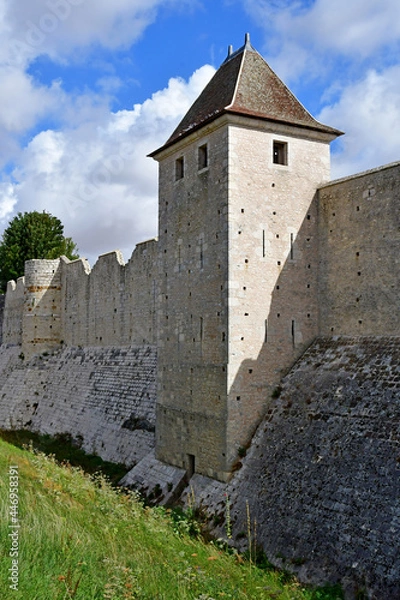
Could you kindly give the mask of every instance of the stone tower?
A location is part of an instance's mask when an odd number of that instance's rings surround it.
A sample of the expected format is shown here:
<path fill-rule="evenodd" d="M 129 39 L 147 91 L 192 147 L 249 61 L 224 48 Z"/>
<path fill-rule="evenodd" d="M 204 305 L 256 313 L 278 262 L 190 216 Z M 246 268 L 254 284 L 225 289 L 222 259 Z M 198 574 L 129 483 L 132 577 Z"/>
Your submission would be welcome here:
<path fill-rule="evenodd" d="M 159 364 L 156 445 L 157 458 L 165 462 L 224 481 L 228 480 L 242 449 L 249 443 L 256 427 L 267 408 L 269 398 L 283 375 L 318 332 L 316 211 L 313 202 L 317 187 L 330 179 L 329 143 L 341 133 L 316 121 L 297 100 L 252 46 L 247 34 L 244 46 L 234 53 L 231 48 L 224 62 L 163 147 L 150 154 L 159 162 L 159 223 L 160 273 L 158 329 Z"/>
<path fill-rule="evenodd" d="M 25 262 L 25 285 L 22 318 L 22 350 L 26 357 L 38 353 L 51 351 L 60 347 L 61 319 L 61 272 L 59 259 L 53 260 L 32 259 Z"/>

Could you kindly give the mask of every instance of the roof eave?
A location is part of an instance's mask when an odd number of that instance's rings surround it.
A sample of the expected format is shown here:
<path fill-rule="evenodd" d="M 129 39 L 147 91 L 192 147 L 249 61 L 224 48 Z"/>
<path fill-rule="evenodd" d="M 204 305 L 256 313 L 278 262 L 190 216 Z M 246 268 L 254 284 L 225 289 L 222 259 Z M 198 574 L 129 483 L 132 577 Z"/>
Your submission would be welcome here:
<path fill-rule="evenodd" d="M 344 132 L 315 121 L 315 124 L 289 121 L 252 113 L 246 113 L 243 111 L 237 111 L 229 107 L 228 107 L 215 114 L 210 116 L 208 119 L 204 120 L 200 123 L 194 125 L 188 130 L 183 133 L 178 137 L 165 143 L 164 145 L 147 155 L 148 157 L 155 158 L 160 153 L 181 141 L 193 133 L 204 127 L 224 114 L 232 114 L 253 119 L 267 121 L 293 127 L 300 128 L 327 134 L 332 137 L 332 140 L 345 134 Z"/>
<path fill-rule="evenodd" d="M 184 132 L 180 135 L 171 140 L 166 142 L 163 146 L 148 154 L 147 156 L 151 158 L 156 158 L 156 156 L 165 150 L 178 143 L 195 132 L 217 119 L 228 111 L 224 110 L 212 115 L 207 119 L 204 120 L 199 123 L 194 125 L 189 129 Z"/>
<path fill-rule="evenodd" d="M 251 112 L 247 113 L 243 110 L 239 111 L 228 107 L 224 112 L 228 112 L 234 114 L 260 120 L 292 126 L 298 128 L 303 128 L 329 134 L 338 137 L 345 134 L 344 132 L 323 124 L 316 121 L 313 123 L 299 122 L 301 121 L 286 120 L 260 114 L 252 113 Z"/>

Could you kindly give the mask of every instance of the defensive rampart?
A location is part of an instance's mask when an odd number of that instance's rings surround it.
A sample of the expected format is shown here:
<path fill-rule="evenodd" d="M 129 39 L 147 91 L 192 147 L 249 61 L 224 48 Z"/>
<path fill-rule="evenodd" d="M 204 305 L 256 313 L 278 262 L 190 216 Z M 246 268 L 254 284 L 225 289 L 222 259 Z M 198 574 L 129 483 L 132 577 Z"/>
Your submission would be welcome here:
<path fill-rule="evenodd" d="M 259 428 L 242 466 L 228 486 L 196 475 L 192 478 L 189 492 L 224 523 L 227 514 L 226 503 L 229 498 L 232 533 L 236 544 L 246 543 L 249 513 L 252 535 L 265 551 L 271 562 L 295 573 L 304 581 L 342 583 L 346 591 L 346 598 L 393 599 L 400 597 L 400 577 L 398 567 L 398 538 L 400 523 L 400 337 L 338 338 L 319 338 L 285 378 L 280 396 L 270 404 L 267 416 Z M 226 535 L 226 522 L 216 534 Z"/>
<path fill-rule="evenodd" d="M 25 277 L 20 277 L 17 282 L 11 281 L 8 282 L 4 305 L 2 336 L 2 341 L 3 343 L 15 345 L 22 344 L 22 319 L 24 303 L 25 281 Z"/>
<path fill-rule="evenodd" d="M 20 344 L 24 356 L 55 350 L 62 346 L 103 347 L 156 344 L 156 295 L 158 274 L 157 247 L 156 239 L 138 245 L 128 263 L 124 264 L 120 251 L 116 251 L 100 256 L 92 270 L 85 258 L 70 262 L 65 256 L 58 260 L 29 260 L 25 266 L 25 277 L 8 284 L 5 306 L 3 344 Z"/>
<path fill-rule="evenodd" d="M 154 446 L 156 385 L 156 351 L 155 346 L 141 346 L 98 348 L 66 348 L 51 354 L 38 355 L 29 360 L 22 357 L 19 347 L 1 347 L 0 352 L 0 427 L 10 429 L 25 429 L 53 435 L 57 433 L 70 433 L 74 439 L 81 440 L 84 451 L 95 453 L 107 460 L 132 466 L 149 453 Z"/>
<path fill-rule="evenodd" d="M 351 600 L 364 594 L 370 599 L 400 598 L 400 579 L 396 556 L 399 529 L 400 463 L 400 277 L 400 163 L 321 186 L 292 249 L 294 255 L 317 234 L 312 246 L 318 266 L 315 279 L 293 279 L 290 254 L 282 266 L 270 301 L 275 320 L 282 320 L 287 301 L 291 312 L 292 329 L 291 344 L 296 346 L 296 293 L 280 298 L 289 285 L 315 290 L 319 337 L 284 380 L 279 399 L 266 399 L 266 416 L 242 462 L 243 447 L 237 448 L 237 472 L 228 485 L 193 474 L 191 485 L 197 498 L 223 521 L 229 496 L 233 531 L 238 545 L 247 527 L 248 508 L 257 525 L 257 537 L 271 561 L 298 573 L 301 579 L 317 582 L 342 581 Z M 28 261 L 24 279 L 9 283 L 5 306 L 3 345 L 0 352 L 0 427 L 23 427 L 51 434 L 65 432 L 82 441 L 83 448 L 106 459 L 134 466 L 125 482 L 162 490 L 163 497 L 181 486 L 186 470 L 167 467 L 154 458 L 156 385 L 157 325 L 160 282 L 157 241 L 139 244 L 126 265 L 118 251 L 101 256 L 91 271 L 86 260 Z M 263 350 L 255 357 L 243 356 L 242 371 L 263 373 L 267 357 L 275 355 L 283 347 L 270 319 Z M 175 395 L 180 393 L 174 369 L 168 370 L 168 384 Z M 196 421 L 200 443 L 214 432 Z M 216 334 L 199 322 L 201 337 Z M 171 331 L 171 345 L 179 341 L 179 328 Z M 315 217 L 316 225 L 311 234 L 307 226 Z M 170 430 L 165 431 L 165 444 L 171 444 Z M 312 263 L 304 262 L 307 275 Z"/>
<path fill-rule="evenodd" d="M 319 227 L 318 231 L 319 247 L 319 289 L 320 335 L 400 335 L 400 163 L 394 163 L 325 185 L 319 189 Z"/>
<path fill-rule="evenodd" d="M 48 434 L 67 433 L 82 441 L 83 448 L 108 460 L 133 466 L 154 448 L 156 385 L 156 291 L 158 268 L 156 239 L 137 245 L 129 262 L 125 265 L 119 251 L 101 255 L 92 270 L 85 258 L 70 262 L 66 257 L 56 260 L 31 260 L 26 262 L 24 277 L 8 284 L 4 313 L 3 344 L 0 351 L 0 384 L 2 401 L 0 407 L 0 428 L 25 428 Z"/>

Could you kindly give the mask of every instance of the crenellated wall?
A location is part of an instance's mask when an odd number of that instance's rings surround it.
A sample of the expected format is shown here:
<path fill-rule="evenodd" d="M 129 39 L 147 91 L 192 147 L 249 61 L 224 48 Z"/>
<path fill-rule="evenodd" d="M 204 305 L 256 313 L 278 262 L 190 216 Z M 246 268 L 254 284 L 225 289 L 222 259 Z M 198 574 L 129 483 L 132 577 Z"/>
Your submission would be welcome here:
<path fill-rule="evenodd" d="M 73 346 L 86 346 L 89 342 L 89 294 L 90 268 L 89 264 L 85 259 L 81 259 L 71 262 L 62 259 L 66 268 L 63 268 L 62 285 L 64 292 L 62 302 L 63 341 L 68 345 Z"/>
<path fill-rule="evenodd" d="M 9 283 L 4 308 L 3 345 L 0 349 L 0 427 L 23 427 L 51 434 L 64 431 L 83 441 L 83 447 L 113 461 L 135 466 L 126 481 L 157 486 L 164 476 L 164 489 L 175 494 L 185 474 L 199 489 L 195 496 L 223 520 L 228 498 L 233 502 L 231 527 L 239 545 L 248 524 L 249 509 L 257 524 L 257 537 L 271 561 L 298 572 L 302 580 L 351 583 L 348 598 L 400 598 L 400 573 L 396 554 L 400 530 L 400 370 L 400 162 L 329 183 L 329 141 L 341 132 L 306 122 L 255 113 L 253 99 L 261 78 L 256 68 L 254 84 L 248 89 L 250 113 L 208 112 L 208 101 L 188 128 L 152 156 L 160 160 L 159 239 L 138 244 L 126 265 L 119 250 L 101 255 L 92 270 L 85 259 L 32 260 L 26 262 L 25 277 Z"/>
<path fill-rule="evenodd" d="M 125 268 L 125 289 L 123 309 L 125 319 L 121 335 L 121 339 L 131 344 L 155 344 L 157 340 L 156 320 L 158 287 L 158 243 L 155 239 L 138 244 Z"/>
<path fill-rule="evenodd" d="M 28 356 L 56 349 L 63 345 L 75 347 L 99 346 L 104 347 L 156 344 L 156 329 L 155 324 L 158 268 L 156 239 L 137 245 L 129 262 L 125 266 L 121 253 L 116 251 L 101 255 L 92 270 L 85 259 L 70 261 L 64 257 L 56 260 L 27 260 L 25 267 L 25 277 L 8 284 L 5 308 L 3 343 L 22 346 L 22 352 Z"/>

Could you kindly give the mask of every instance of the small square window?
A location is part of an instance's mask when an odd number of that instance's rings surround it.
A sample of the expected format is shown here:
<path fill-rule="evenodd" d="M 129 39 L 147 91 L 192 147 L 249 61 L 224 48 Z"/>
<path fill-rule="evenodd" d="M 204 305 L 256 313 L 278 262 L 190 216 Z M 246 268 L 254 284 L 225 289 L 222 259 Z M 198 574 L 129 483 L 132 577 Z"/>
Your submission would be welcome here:
<path fill-rule="evenodd" d="M 208 148 L 207 144 L 203 145 L 198 148 L 198 170 L 200 170 L 204 169 L 208 167 Z"/>
<path fill-rule="evenodd" d="M 273 163 L 275 164 L 286 165 L 288 164 L 287 157 L 287 143 L 283 142 L 274 141 L 273 144 Z"/>
<path fill-rule="evenodd" d="M 183 178 L 184 176 L 184 159 L 185 158 L 181 157 L 176 160 L 175 165 L 175 180 L 177 181 Z"/>

